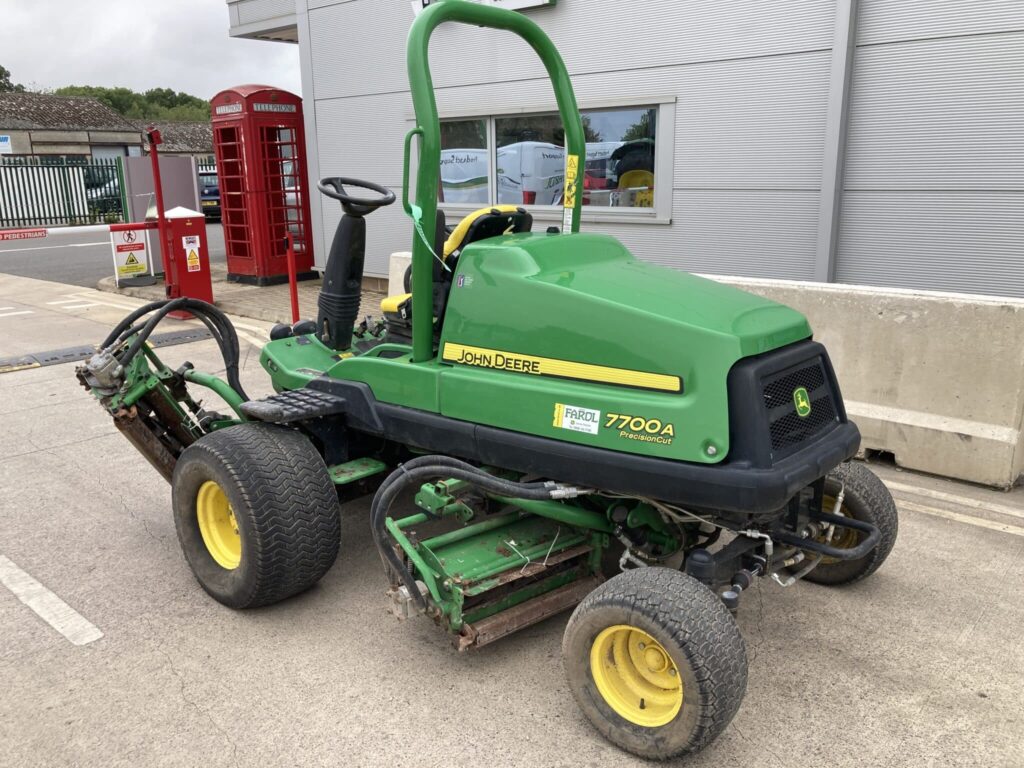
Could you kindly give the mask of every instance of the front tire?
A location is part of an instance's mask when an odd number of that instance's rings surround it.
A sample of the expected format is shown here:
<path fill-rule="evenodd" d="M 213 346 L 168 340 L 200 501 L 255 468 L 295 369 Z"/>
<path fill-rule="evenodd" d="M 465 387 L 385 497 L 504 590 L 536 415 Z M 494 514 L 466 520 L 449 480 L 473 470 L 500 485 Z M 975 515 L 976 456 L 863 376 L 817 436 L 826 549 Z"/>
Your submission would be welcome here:
<path fill-rule="evenodd" d="M 563 663 L 573 697 L 595 728 L 617 746 L 645 758 L 664 759 L 701 750 L 722 732 L 737 712 L 746 690 L 747 662 L 744 642 L 732 615 L 707 587 L 686 574 L 666 568 L 650 567 L 622 572 L 588 595 L 571 616 L 563 638 Z"/>
<path fill-rule="evenodd" d="M 244 423 L 208 434 L 187 448 L 178 460 L 172 479 L 172 500 L 176 530 L 186 560 L 203 589 L 216 600 L 232 608 L 250 608 L 275 603 L 311 587 L 332 567 L 340 546 L 340 519 L 338 498 L 323 460 L 307 437 L 293 430 L 262 423 Z"/>
<path fill-rule="evenodd" d="M 861 462 L 845 462 L 826 476 L 823 511 L 832 513 L 841 488 L 843 492 L 843 500 L 839 514 L 879 527 L 881 537 L 875 549 L 859 560 L 847 561 L 826 557 L 803 578 L 807 581 L 824 585 L 841 585 L 855 582 L 870 576 L 884 563 L 894 546 L 898 531 L 898 511 L 887 486 Z M 867 535 L 850 529 L 837 529 L 838 540 L 833 540 L 831 544 L 840 548 L 853 548 Z"/>

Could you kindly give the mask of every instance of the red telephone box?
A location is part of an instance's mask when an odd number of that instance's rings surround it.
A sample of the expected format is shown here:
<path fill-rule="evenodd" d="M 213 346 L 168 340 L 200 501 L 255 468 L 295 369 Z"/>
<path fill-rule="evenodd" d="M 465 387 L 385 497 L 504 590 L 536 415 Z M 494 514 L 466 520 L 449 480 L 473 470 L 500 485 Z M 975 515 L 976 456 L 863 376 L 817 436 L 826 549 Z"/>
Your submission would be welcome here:
<path fill-rule="evenodd" d="M 302 100 L 298 95 L 263 85 L 243 85 L 220 92 L 211 100 L 212 124 L 221 198 L 221 211 L 227 258 L 228 280 L 263 285 L 287 281 L 286 239 L 289 231 L 293 237 L 299 279 L 315 277 L 309 226 L 310 219 L 302 107 Z"/>

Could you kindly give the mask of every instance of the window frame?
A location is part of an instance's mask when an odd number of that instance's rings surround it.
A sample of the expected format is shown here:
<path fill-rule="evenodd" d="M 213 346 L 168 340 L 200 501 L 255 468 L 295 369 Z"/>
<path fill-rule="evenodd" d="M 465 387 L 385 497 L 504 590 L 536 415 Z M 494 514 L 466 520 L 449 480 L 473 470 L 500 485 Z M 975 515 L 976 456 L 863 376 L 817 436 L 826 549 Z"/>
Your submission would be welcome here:
<path fill-rule="evenodd" d="M 638 97 L 629 98 L 586 99 L 579 102 L 580 112 L 647 107 L 657 107 L 655 158 L 655 196 L 653 208 L 640 208 L 582 207 L 582 223 L 611 223 L 668 225 L 672 223 L 672 211 L 674 180 L 676 109 L 677 98 L 673 96 Z M 485 120 L 488 149 L 488 192 L 490 201 L 497 200 L 497 152 L 496 121 L 502 118 L 526 115 L 553 113 L 551 105 L 534 103 L 483 115 L 471 109 L 441 111 L 440 121 Z M 544 205 L 530 205 L 529 210 L 537 222 L 560 224 L 562 220 L 562 206 Z M 475 204 L 439 202 L 439 208 L 446 213 L 463 216 L 477 209 Z M 669 183 L 659 183 L 658 179 L 667 179 Z"/>

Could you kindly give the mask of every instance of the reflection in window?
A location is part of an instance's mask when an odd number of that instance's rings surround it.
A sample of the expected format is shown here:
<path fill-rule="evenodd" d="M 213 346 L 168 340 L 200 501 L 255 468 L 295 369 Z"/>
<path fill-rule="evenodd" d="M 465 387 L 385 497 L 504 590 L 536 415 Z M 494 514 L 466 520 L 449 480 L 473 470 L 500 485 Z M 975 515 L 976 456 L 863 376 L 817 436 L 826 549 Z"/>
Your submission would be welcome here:
<path fill-rule="evenodd" d="M 487 121 L 483 119 L 473 120 L 449 121 L 441 122 L 441 146 L 439 202 L 484 205 L 489 204 L 489 157 L 487 139 Z"/>
<path fill-rule="evenodd" d="M 637 108 L 587 111 L 582 113 L 587 146 L 583 180 L 583 204 L 588 206 L 649 208 L 654 206 L 654 151 L 657 108 Z M 558 114 L 546 114 L 496 118 L 495 124 L 498 147 L 497 154 L 498 202 L 522 205 L 558 205 L 562 202 L 565 158 L 563 128 Z"/>
<path fill-rule="evenodd" d="M 584 111 L 582 117 L 586 140 L 586 157 L 582 182 L 583 204 L 590 207 L 654 208 L 656 106 Z M 497 204 L 560 206 L 564 194 L 565 140 L 561 119 L 557 113 L 492 118 L 497 139 L 496 170 Z M 446 121 L 442 123 L 441 184 L 441 202 L 485 205 L 495 202 L 489 199 L 489 156 L 487 136 L 488 119 Z"/>

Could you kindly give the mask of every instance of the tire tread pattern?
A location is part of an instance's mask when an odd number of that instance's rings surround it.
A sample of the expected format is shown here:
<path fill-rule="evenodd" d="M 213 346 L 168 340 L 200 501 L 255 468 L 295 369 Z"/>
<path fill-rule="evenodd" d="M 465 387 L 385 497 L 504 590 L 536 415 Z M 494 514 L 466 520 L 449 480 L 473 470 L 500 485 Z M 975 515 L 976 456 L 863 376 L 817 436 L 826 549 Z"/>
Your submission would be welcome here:
<path fill-rule="evenodd" d="M 183 456 L 202 454 L 202 460 L 219 464 L 228 473 L 245 503 L 256 534 L 252 539 L 255 551 L 246 554 L 254 559 L 254 579 L 250 590 L 235 607 L 256 607 L 275 603 L 308 589 L 328 571 L 336 559 L 340 545 L 340 515 L 338 497 L 323 460 L 307 437 L 296 431 L 274 425 L 251 422 L 212 432 L 189 447 Z"/>
<path fill-rule="evenodd" d="M 686 745 L 667 752 L 662 751 L 658 738 L 652 736 L 650 749 L 637 748 L 636 744 L 618 739 L 616 723 L 606 721 L 593 723 L 606 737 L 624 749 L 647 758 L 664 759 L 700 750 L 722 733 L 738 710 L 746 691 L 748 665 L 745 644 L 735 620 L 716 595 L 704 585 L 686 574 L 668 568 L 649 567 L 627 571 L 612 578 L 585 598 L 570 618 L 563 642 L 563 655 L 567 652 L 570 637 L 584 616 L 603 607 L 617 607 L 648 618 L 668 632 L 687 659 L 696 678 L 699 690 L 699 712 L 696 726 Z M 588 709 L 577 686 L 572 684 L 573 694 L 584 712 Z"/>

